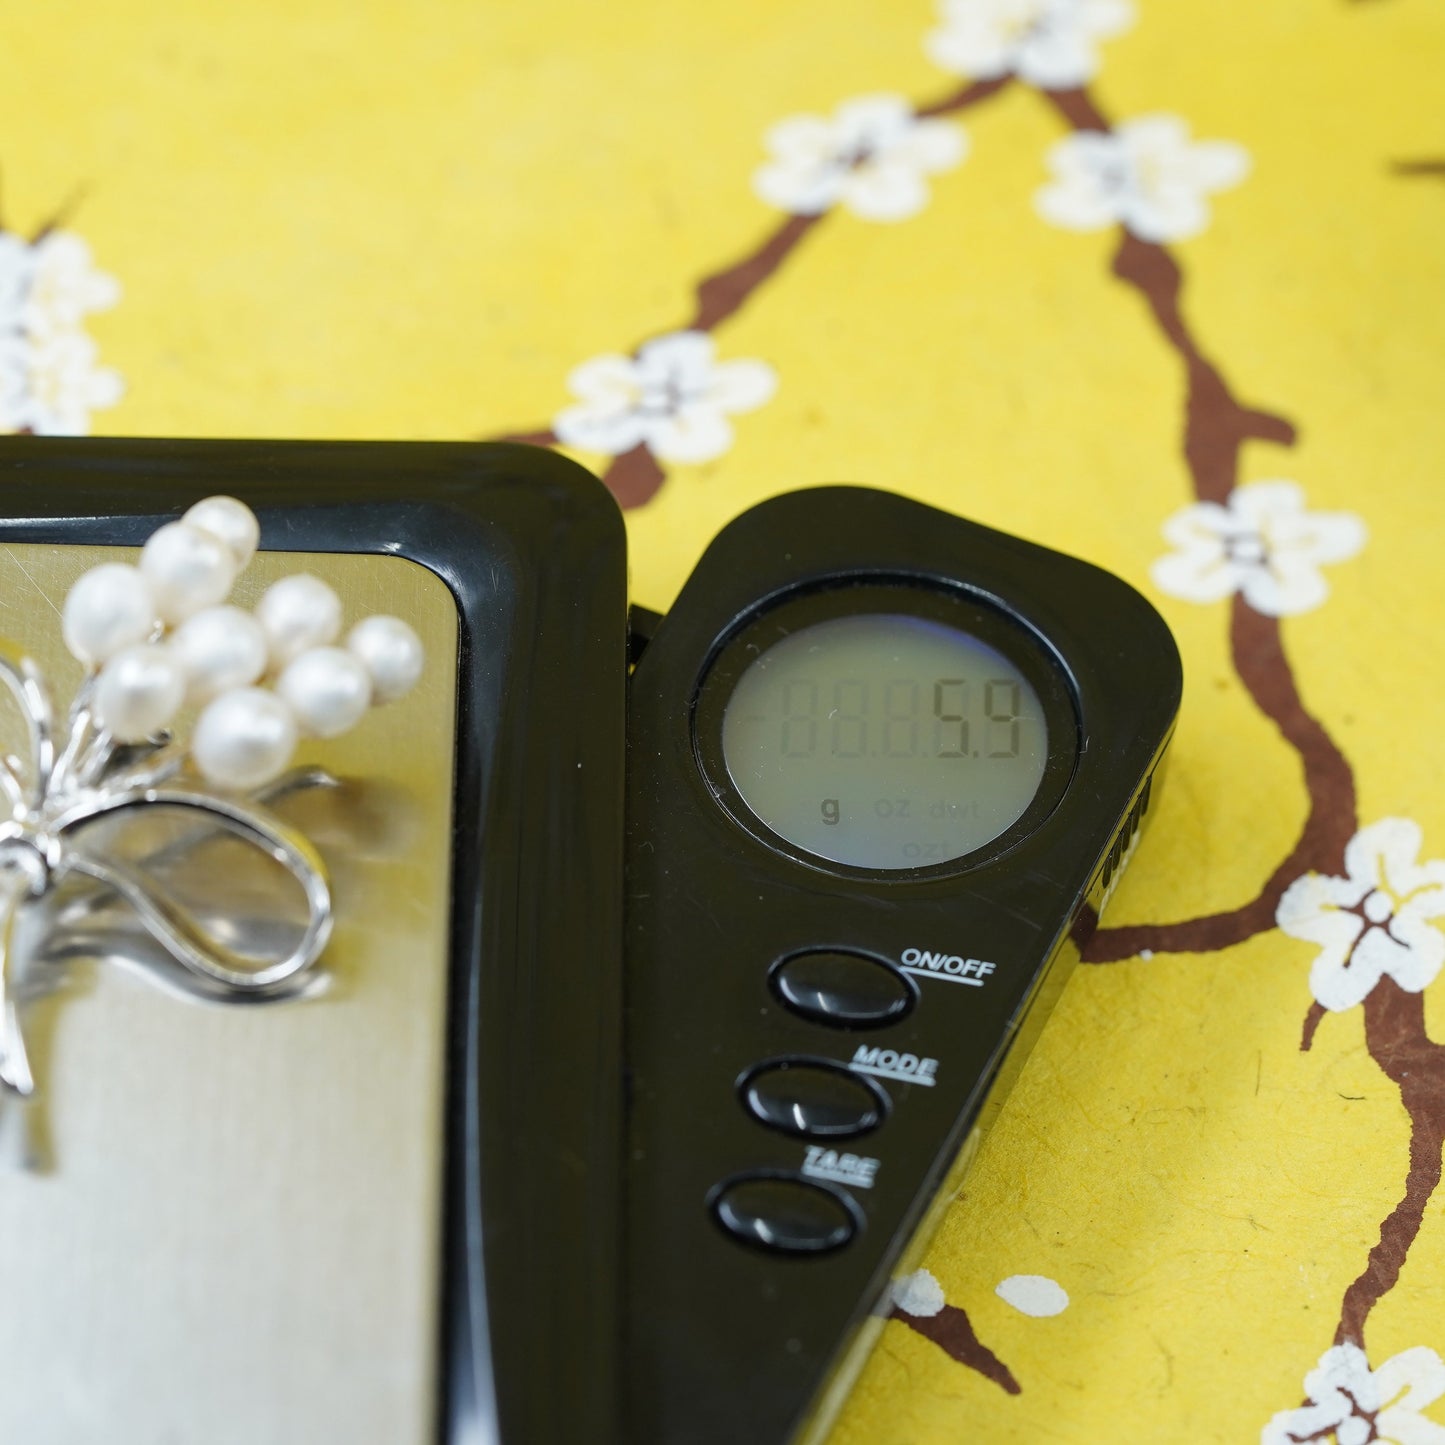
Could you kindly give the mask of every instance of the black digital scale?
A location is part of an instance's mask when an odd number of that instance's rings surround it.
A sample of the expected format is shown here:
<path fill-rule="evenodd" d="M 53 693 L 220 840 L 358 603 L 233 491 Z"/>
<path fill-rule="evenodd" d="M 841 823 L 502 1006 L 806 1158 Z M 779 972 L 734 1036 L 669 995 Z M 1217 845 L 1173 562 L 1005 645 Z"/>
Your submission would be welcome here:
<path fill-rule="evenodd" d="M 402 1021 L 367 992 L 437 971 L 435 1039 L 398 1043 L 399 1102 L 350 1121 L 345 1104 L 235 1126 L 263 1172 L 275 1140 L 337 1137 L 337 1171 L 396 1157 L 412 1161 L 372 1183 L 433 1273 L 390 1269 L 362 1204 L 336 1211 L 324 1170 L 307 1181 L 316 1234 L 270 1237 L 263 1201 L 251 1231 L 209 1234 L 175 1269 L 214 1280 L 218 1314 L 252 1340 L 285 1314 L 308 1321 L 245 1360 L 251 1438 L 280 1438 L 266 1409 L 309 1370 L 304 1407 L 345 1411 L 356 1392 L 380 1392 L 343 1434 L 354 1441 L 782 1445 L 821 1438 L 886 1313 L 890 1280 L 912 1264 L 1093 926 L 1139 829 L 1180 701 L 1179 656 L 1161 619 L 1129 586 L 1092 566 L 885 493 L 844 487 L 793 493 L 754 508 L 716 538 L 666 617 L 626 608 L 624 534 L 614 505 L 594 479 L 553 453 L 508 446 L 13 440 L 4 444 L 0 587 L 7 633 L 52 628 L 54 596 L 27 597 L 39 561 L 65 568 L 67 549 L 134 546 L 201 496 L 230 492 L 259 512 L 263 554 L 298 554 L 369 597 L 420 589 L 445 653 L 430 653 L 446 700 L 398 717 L 376 765 L 393 784 L 380 827 L 396 834 L 355 894 L 381 927 L 416 908 L 415 884 L 388 894 L 407 848 L 432 847 L 451 878 L 436 956 L 337 932 L 339 999 L 250 1010 L 216 1037 L 243 1064 L 295 1013 L 293 1050 L 333 1049 L 335 1078 L 360 1080 L 387 1062 L 350 1044 L 344 1009 L 390 1038 Z M 57 1156 L 53 1172 L 0 1186 L 45 1221 L 70 1177 L 141 1174 L 140 1199 L 189 1185 L 143 1157 L 155 1121 L 118 1112 L 85 1151 L 83 1100 L 114 1085 L 64 1049 L 68 1004 L 53 1019 Z M 188 1379 L 222 1367 L 201 1323 L 172 1338 L 177 1438 L 232 1439 Z M 11 1352 L 0 1370 L 0 1425 L 43 1421 L 47 1384 Z M 158 1335 L 170 1329 L 165 1289 L 98 1260 L 76 1298 L 144 1287 Z M 72 1347 L 37 1282 L 23 1346 L 48 1359 Z M 430 1320 L 403 1349 L 355 1324 L 357 1309 Z M 119 1412 L 128 1387 L 87 1370 L 74 1387 Z M 442 778 L 401 829 L 410 766 Z M 31 1222 L 27 1247 L 73 1253 L 77 1236 Z M 275 1265 L 296 1298 L 261 1296 L 245 1282 Z M 118 1233 L 109 1247 L 146 1251 L 164 1275 L 166 1244 Z M 437 1118 L 435 1154 L 407 1152 L 420 1119 Z M 291 1173 L 275 1180 L 276 1211 L 298 1207 Z M 107 1201 L 78 1190 L 72 1231 Z M 169 1000 L 164 1028 L 181 1029 L 199 1012 Z M 153 1438 L 143 1413 L 116 1441 Z M 333 1328 L 356 1353 L 338 1363 Z M 204 1127 L 181 1111 L 174 1134 Z"/>

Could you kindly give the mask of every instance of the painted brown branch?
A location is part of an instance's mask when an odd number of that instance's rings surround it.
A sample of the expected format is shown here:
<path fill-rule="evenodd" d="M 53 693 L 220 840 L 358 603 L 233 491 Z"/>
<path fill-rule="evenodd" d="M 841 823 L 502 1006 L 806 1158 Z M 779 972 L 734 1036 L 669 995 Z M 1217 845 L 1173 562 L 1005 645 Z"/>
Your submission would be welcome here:
<path fill-rule="evenodd" d="M 623 510 L 641 506 L 655 495 L 665 481 L 665 474 L 657 460 L 645 444 L 639 444 L 630 450 L 614 458 L 602 478 Z"/>
<path fill-rule="evenodd" d="M 1429 158 L 1415 160 L 1394 162 L 1391 167 L 1392 174 L 1407 178 L 1422 178 L 1445 180 L 1445 159 Z"/>
<path fill-rule="evenodd" d="M 1308 871 L 1333 872 L 1339 870 L 1345 846 L 1357 828 L 1355 783 L 1350 766 L 1321 723 L 1304 707 L 1284 651 L 1279 621 L 1256 612 L 1238 596 L 1232 607 L 1231 644 L 1235 668 L 1260 710 L 1274 722 L 1301 760 L 1309 809 L 1304 826 L 1290 854 L 1279 863 L 1254 899 L 1236 908 L 1176 923 L 1140 925 L 1098 930 L 1087 948 L 1086 959 L 1096 963 L 1122 961 L 1146 949 L 1155 952 L 1207 952 L 1229 947 L 1273 928 L 1280 898 L 1291 882 Z"/>
<path fill-rule="evenodd" d="M 812 229 L 824 220 L 828 212 L 811 215 L 788 215 L 752 252 L 721 270 L 704 278 L 696 287 L 696 308 L 688 329 L 711 331 L 735 314 L 779 268 Z M 1004 78 L 966 84 L 936 102 L 916 108 L 915 114 L 922 119 L 959 113 L 997 94 L 1008 81 Z"/>
<path fill-rule="evenodd" d="M 1111 131 L 1112 124 L 1091 94 L 1083 88 L 1045 90 L 1040 92 L 1054 107 L 1069 126 L 1076 131 Z"/>
<path fill-rule="evenodd" d="M 1260 440 L 1287 447 L 1296 441 L 1296 428 L 1285 418 L 1241 405 L 1233 395 L 1217 367 L 1204 356 L 1183 315 L 1181 301 L 1183 278 L 1177 262 L 1162 246 L 1142 241 L 1125 231 L 1114 260 L 1114 274 L 1141 293 L 1163 333 L 1184 364 L 1186 377 L 1186 408 L 1184 454 L 1198 499 L 1224 503 L 1237 482 L 1239 455 L 1245 441 Z"/>
<path fill-rule="evenodd" d="M 644 444 L 640 444 L 613 458 L 602 478 L 624 510 L 641 506 L 655 495 L 665 481 L 665 474 L 656 458 Z M 549 446 L 557 444 L 556 433 L 549 428 L 526 432 L 507 433 L 489 439 L 494 441 Z"/>
<path fill-rule="evenodd" d="M 1368 1049 L 1372 1057 L 1398 1089 L 1411 1125 L 1408 1172 L 1401 1200 L 1381 1224 L 1378 1241 L 1369 1254 L 1365 1268 L 1344 1295 L 1335 1343 L 1350 1341 L 1363 1348 L 1363 1328 L 1372 1309 L 1396 1283 L 1409 1250 L 1419 1232 L 1428 1203 L 1440 1183 L 1445 1142 L 1445 1046 L 1427 1037 L 1423 994 L 1406 992 L 1386 975 L 1370 993 L 1363 1004 Z"/>
<path fill-rule="evenodd" d="M 30 235 L 26 241 L 27 245 L 37 245 L 66 224 L 80 207 L 88 192 L 88 186 L 83 185 L 76 188 L 57 210 Z M 7 227 L 0 220 L 0 235 L 9 234 Z M 0 186 L 0 213 L 3 213 L 3 186 Z M 0 182 L 3 182 L 3 173 L 0 173 Z"/>
<path fill-rule="evenodd" d="M 1263 440 L 1288 447 L 1297 439 L 1294 426 L 1284 417 L 1244 406 L 1233 395 L 1217 366 L 1205 356 L 1184 316 L 1182 304 L 1183 273 L 1166 247 L 1142 240 L 1123 229 L 1113 264 L 1114 275 L 1142 295 L 1161 333 L 1184 364 L 1186 381 L 1184 453 L 1198 499 L 1224 503 L 1237 481 L 1239 452 L 1247 440 Z M 1109 121 L 1085 90 L 1044 92 L 1059 112 L 1075 130 L 1109 130 Z"/>
<path fill-rule="evenodd" d="M 931 1316 L 910 1314 L 895 1308 L 889 1317 L 906 1325 L 945 1351 L 951 1358 L 982 1375 L 1013 1395 L 1021 1394 L 1021 1387 L 1008 1367 L 986 1346 L 979 1340 L 965 1311 L 946 1304 L 939 1313 Z"/>
<path fill-rule="evenodd" d="M 704 278 L 696 288 L 696 309 L 687 329 L 711 331 L 740 310 L 750 297 L 773 275 L 806 235 L 825 218 L 824 212 L 811 215 L 789 215 L 757 248 L 737 262 Z"/>
<path fill-rule="evenodd" d="M 78 210 L 88 194 L 89 184 L 82 184 L 75 189 L 50 218 L 41 225 L 31 237 L 30 244 L 36 245 L 64 226 Z"/>
<path fill-rule="evenodd" d="M 1235 944 L 1274 926 L 1274 914 L 1285 887 L 1303 871 L 1336 867 L 1355 825 L 1355 792 L 1351 768 L 1320 722 L 1305 709 L 1293 680 L 1277 620 L 1259 615 L 1237 597 L 1232 611 L 1231 638 L 1235 666 L 1257 704 L 1300 755 L 1310 811 L 1292 853 L 1278 865 L 1255 898 L 1234 909 L 1176 923 L 1098 930 L 1084 955 L 1092 963 L 1110 962 L 1136 956 L 1140 951 L 1210 951 Z M 1259 440 L 1287 446 L 1296 441 L 1295 427 L 1281 416 L 1244 405 L 1235 396 L 1217 365 L 1204 353 L 1183 311 L 1183 271 L 1167 249 L 1123 231 L 1113 260 L 1114 275 L 1141 295 L 1160 333 L 1183 365 L 1185 381 L 1183 452 L 1197 499 L 1224 504 L 1237 483 L 1241 450 L 1248 441 Z M 1107 131 L 1111 123 L 1087 90 L 1045 92 L 1056 110 L 1075 131 Z"/>
<path fill-rule="evenodd" d="M 813 215 L 788 215 L 748 254 L 700 280 L 695 289 L 695 308 L 684 329 L 711 332 L 741 310 L 795 251 L 803 239 L 831 214 L 827 211 Z M 655 495 L 667 478 L 656 459 L 641 446 L 612 460 L 603 478 L 625 510 L 642 505 Z M 992 97 L 1007 85 L 1008 76 L 964 84 L 937 101 L 915 108 L 920 119 L 959 113 Z M 553 446 L 558 441 L 551 427 L 495 435 L 491 439 Z"/>
<path fill-rule="evenodd" d="M 542 446 L 556 445 L 558 439 L 555 432 L 549 427 L 526 431 L 521 431 L 492 436 L 489 440 L 499 442 L 521 443 Z"/>
<path fill-rule="evenodd" d="M 1255 612 L 1237 595 L 1231 615 L 1231 646 L 1235 668 L 1260 710 L 1273 721 L 1300 757 L 1310 809 L 1293 852 L 1276 868 L 1255 899 L 1237 909 L 1173 925 L 1102 930 L 1093 936 L 1088 955 L 1093 962 L 1130 956 L 1142 949 L 1204 951 L 1225 947 L 1273 927 L 1280 895 L 1293 879 L 1310 870 L 1338 871 L 1346 845 L 1358 826 L 1353 770 L 1325 728 L 1303 705 L 1285 654 L 1279 622 Z M 1372 1308 L 1395 1284 L 1442 1174 L 1442 1151 L 1445 1147 L 1445 1046 L 1431 1040 L 1426 1031 L 1422 995 L 1408 993 L 1386 976 L 1364 1002 L 1368 1051 L 1398 1089 L 1411 1124 L 1409 1166 L 1402 1198 L 1385 1220 L 1362 1273 L 1345 1292 L 1335 1341 L 1362 1345 L 1365 1323 Z M 1181 301 L 1183 277 L 1176 260 L 1161 246 L 1144 242 L 1125 231 L 1114 260 L 1114 274 L 1142 294 L 1161 332 L 1182 361 L 1187 379 L 1184 453 L 1197 498 L 1223 504 L 1236 484 L 1240 451 L 1249 439 L 1291 445 L 1296 433 L 1287 419 L 1240 405 L 1217 367 L 1204 355 L 1184 316 Z M 1076 130 L 1107 130 L 1108 121 L 1085 91 L 1051 95 L 1056 108 Z M 1325 1012 L 1317 1002 L 1307 1011 L 1300 1047 L 1309 1050 Z M 1425 163 L 1415 174 L 1445 174 L 1445 164 Z"/>
<path fill-rule="evenodd" d="M 969 82 L 935 102 L 915 108 L 915 115 L 921 119 L 935 118 L 959 113 L 993 97 L 1008 86 L 1012 80 L 1012 76 L 1007 74 L 996 78 Z"/>

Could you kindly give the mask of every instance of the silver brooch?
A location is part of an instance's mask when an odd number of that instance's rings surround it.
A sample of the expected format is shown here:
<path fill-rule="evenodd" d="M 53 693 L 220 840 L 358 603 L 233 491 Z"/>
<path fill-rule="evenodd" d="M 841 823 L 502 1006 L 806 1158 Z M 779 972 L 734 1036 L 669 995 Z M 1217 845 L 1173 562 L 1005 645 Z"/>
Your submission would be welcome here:
<path fill-rule="evenodd" d="M 0 758 L 0 788 L 9 816 L 0 826 L 0 1086 L 25 1098 L 36 1092 L 18 1013 L 60 925 L 55 892 L 70 879 L 86 884 L 81 893 L 120 901 L 205 997 L 236 1000 L 288 995 L 317 962 L 332 932 L 332 897 L 323 861 L 305 837 L 266 811 L 265 802 L 296 787 L 332 781 L 315 769 L 287 772 L 300 737 L 334 738 L 357 724 L 371 706 L 399 698 L 416 685 L 423 667 L 423 646 L 412 628 L 396 617 L 368 616 L 342 637 L 342 605 L 333 588 L 309 573 L 287 576 L 269 587 L 251 613 L 225 601 L 258 547 L 259 525 L 250 509 L 234 498 L 213 496 L 151 535 L 137 565 L 106 563 L 83 574 L 70 590 L 61 615 L 65 645 L 88 669 L 60 727 L 46 680 L 22 650 L 0 641 L 0 679 L 19 705 L 28 730 L 27 756 Z M 157 868 L 221 835 L 286 870 L 304 896 L 305 919 L 272 951 L 241 950 L 246 928 L 224 917 L 199 920 L 155 882 Z M 160 816 L 182 821 L 164 847 L 147 851 L 117 845 L 127 818 Z M 182 710 L 197 709 L 188 740 L 172 730 Z"/>

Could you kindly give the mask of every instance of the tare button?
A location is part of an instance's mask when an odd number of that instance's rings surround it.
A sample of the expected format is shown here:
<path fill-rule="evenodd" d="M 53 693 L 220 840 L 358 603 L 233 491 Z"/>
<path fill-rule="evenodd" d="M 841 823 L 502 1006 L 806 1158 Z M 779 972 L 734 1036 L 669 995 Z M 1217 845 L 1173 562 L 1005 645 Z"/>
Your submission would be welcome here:
<path fill-rule="evenodd" d="M 732 1236 L 755 1247 L 779 1253 L 801 1255 L 826 1253 L 845 1246 L 855 1234 L 862 1216 L 842 1192 L 789 1174 L 760 1171 L 727 1180 L 714 1191 L 711 1207 L 716 1221 Z"/>

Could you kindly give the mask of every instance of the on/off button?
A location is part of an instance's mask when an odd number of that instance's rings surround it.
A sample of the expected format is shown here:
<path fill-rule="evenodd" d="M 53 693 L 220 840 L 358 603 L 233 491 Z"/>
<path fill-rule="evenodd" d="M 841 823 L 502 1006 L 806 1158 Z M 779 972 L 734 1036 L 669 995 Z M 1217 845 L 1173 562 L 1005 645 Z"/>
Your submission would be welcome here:
<path fill-rule="evenodd" d="M 812 949 L 787 955 L 775 964 L 770 974 L 771 987 L 782 1003 L 792 1011 L 812 1021 L 840 1028 L 870 1028 L 896 1023 L 910 1012 L 917 997 L 916 985 L 891 963 L 870 954 L 844 949 Z"/>

